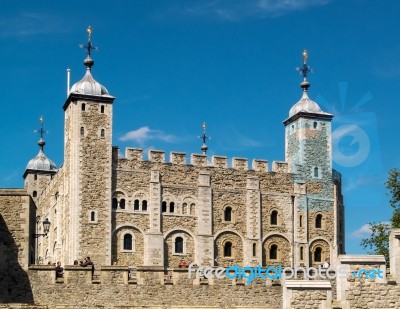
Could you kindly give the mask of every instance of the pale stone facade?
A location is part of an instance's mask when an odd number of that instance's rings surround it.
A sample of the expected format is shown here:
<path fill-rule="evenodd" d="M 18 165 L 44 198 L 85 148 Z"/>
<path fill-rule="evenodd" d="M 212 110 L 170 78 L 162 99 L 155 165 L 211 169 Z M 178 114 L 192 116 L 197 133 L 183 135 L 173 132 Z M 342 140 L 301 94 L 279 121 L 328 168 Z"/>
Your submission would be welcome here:
<path fill-rule="evenodd" d="M 15 232 L 7 234 L 11 241 L 23 249 L 11 251 L 0 244 L 0 250 L 6 252 L 0 271 L 6 272 L 9 265 L 18 264 L 32 284 L 26 303 L 48 304 L 52 308 L 61 304 L 62 297 L 71 309 L 82 301 L 88 306 L 100 306 L 110 298 L 113 303 L 109 307 L 131 304 L 138 306 L 160 304 L 160 308 L 174 308 L 184 302 L 187 307 L 210 306 L 241 308 L 247 304 L 255 308 L 282 308 L 286 305 L 300 308 L 311 298 L 310 308 L 317 308 L 321 301 L 329 301 L 333 298 L 325 283 L 321 286 L 310 285 L 310 291 L 298 289 L 294 282 L 282 288 L 280 284 L 256 280 L 252 289 L 235 280 L 187 279 L 187 271 L 177 268 L 193 262 L 200 266 L 223 267 L 234 265 L 245 266 L 319 266 L 329 257 L 334 265 L 339 263 L 338 256 L 344 252 L 344 213 L 340 174 L 332 170 L 331 131 L 332 115 L 322 112 L 316 104 L 308 99 L 305 87 L 303 97 L 293 108 L 285 122 L 285 162 L 273 161 L 270 169 L 268 161 L 212 156 L 171 152 L 168 159 L 163 151 L 150 150 L 145 161 L 141 149 L 127 148 L 122 156 L 119 147 L 112 147 L 112 131 L 114 99 L 91 75 L 92 60 L 89 56 L 85 61 L 86 71 L 84 78 L 73 86 L 64 105 L 64 164 L 57 170 L 43 154 L 44 140 L 39 140 L 40 152 L 24 174 L 25 190 L 4 191 L 0 196 L 1 218 L 6 219 L 0 228 L 10 228 Z M 57 261 L 66 266 L 64 286 L 56 285 L 52 266 L 43 266 Z M 89 255 L 96 265 L 95 280 L 90 270 L 70 264 Z M 43 232 L 40 224 L 45 217 L 52 223 L 46 236 L 35 237 L 31 235 Z M 11 290 L 10 297 L 0 302 L 14 302 L 19 297 Z M 113 293 L 129 295 L 128 300 L 116 297 Z M 8 213 L 9 204 L 20 212 Z M 46 169 L 38 161 L 47 163 L 50 168 Z M 96 298 L 93 290 L 103 296 Z M 11 284 L 7 280 L 1 287 Z M 111 283 L 116 286 L 109 291 Z"/>
<path fill-rule="evenodd" d="M 343 209 L 340 174 L 332 170 L 331 145 L 331 115 L 320 111 L 301 109 L 285 120 L 286 162 L 273 162 L 271 171 L 266 160 L 254 160 L 250 164 L 246 158 L 233 158 L 231 162 L 224 156 L 212 156 L 208 162 L 206 155 L 193 154 L 188 159 L 185 153 L 171 152 L 168 163 L 164 151 L 150 150 L 145 161 L 141 149 L 127 148 L 123 156 L 118 147 L 112 147 L 112 119 L 114 98 L 91 75 L 92 59 L 85 60 L 87 71 L 84 79 L 74 85 L 64 105 L 65 123 L 65 147 L 64 164 L 56 171 L 48 171 L 29 169 L 24 173 L 25 187 L 37 205 L 37 214 L 42 218 L 48 218 L 52 223 L 51 230 L 47 237 L 39 239 L 37 258 L 41 263 L 59 261 L 63 264 L 71 264 L 75 260 L 90 256 L 95 263 L 101 265 L 153 266 L 176 267 L 181 262 L 215 266 L 240 265 L 282 265 L 286 266 L 319 265 L 328 257 L 334 262 L 337 255 L 344 252 Z M 295 106 L 304 103 L 304 97 Z"/>

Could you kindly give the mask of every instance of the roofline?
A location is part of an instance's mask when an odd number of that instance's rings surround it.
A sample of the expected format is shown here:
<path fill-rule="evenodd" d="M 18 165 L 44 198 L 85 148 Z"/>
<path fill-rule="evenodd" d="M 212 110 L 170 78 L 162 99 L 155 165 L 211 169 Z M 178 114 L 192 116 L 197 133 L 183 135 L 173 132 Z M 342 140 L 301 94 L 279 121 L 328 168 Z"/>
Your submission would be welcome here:
<path fill-rule="evenodd" d="M 63 106 L 63 110 L 65 111 L 71 102 L 77 100 L 86 100 L 100 102 L 106 104 L 112 104 L 115 98 L 115 97 L 107 95 L 107 96 L 90 95 L 86 94 L 82 94 L 71 92 L 65 102 Z"/>
<path fill-rule="evenodd" d="M 314 119 L 333 120 L 331 119 L 335 116 L 333 114 L 325 113 L 314 113 L 302 111 L 299 112 L 283 121 L 283 123 L 285 126 L 301 117 L 310 119 Z"/>
<path fill-rule="evenodd" d="M 24 180 L 25 179 L 28 173 L 36 174 L 40 174 L 53 175 L 57 173 L 59 171 L 57 170 L 38 170 L 30 169 L 26 169 L 23 175 Z"/>
<path fill-rule="evenodd" d="M 11 196 L 9 195 L 18 196 L 30 196 L 28 192 L 23 188 L 0 188 L 0 196 Z"/>

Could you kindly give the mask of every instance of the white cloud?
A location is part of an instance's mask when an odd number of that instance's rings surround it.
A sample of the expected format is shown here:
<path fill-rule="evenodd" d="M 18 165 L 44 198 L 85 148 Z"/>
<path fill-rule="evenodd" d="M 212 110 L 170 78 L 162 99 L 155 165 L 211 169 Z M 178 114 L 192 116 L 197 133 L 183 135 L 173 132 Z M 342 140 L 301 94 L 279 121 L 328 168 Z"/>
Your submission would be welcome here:
<path fill-rule="evenodd" d="M 327 4 L 330 0 L 259 0 L 258 6 L 263 10 L 265 11 L 277 13 L 282 13 L 295 10 L 299 10 L 307 7 L 319 5 L 323 5 Z"/>
<path fill-rule="evenodd" d="M 371 234 L 370 224 L 365 224 L 358 229 L 354 231 L 350 234 L 350 237 L 354 239 L 360 239 L 369 237 Z M 385 221 L 380 223 L 389 224 L 390 226 L 390 222 L 388 222 Z"/>
<path fill-rule="evenodd" d="M 142 146 L 148 141 L 151 140 L 160 140 L 169 143 L 173 143 L 175 142 L 179 139 L 173 135 L 164 133 L 163 131 L 150 129 L 148 126 L 146 126 L 139 128 L 140 129 L 130 131 L 124 134 L 120 137 L 119 138 L 120 141 L 132 141 L 137 143 Z"/>
<path fill-rule="evenodd" d="M 230 21 L 235 21 L 251 17 L 261 17 L 261 18 L 278 16 L 310 7 L 315 6 L 319 6 L 327 4 L 330 0 L 249 0 L 245 1 L 239 0 L 215 0 L 199 4 L 195 2 L 191 5 L 186 3 L 183 13 L 198 16 L 209 16 L 217 18 L 221 20 Z"/>
<path fill-rule="evenodd" d="M 371 233 L 370 225 L 369 224 L 365 224 L 358 229 L 352 232 L 350 235 L 351 238 L 359 239 L 369 237 Z"/>
<path fill-rule="evenodd" d="M 68 20 L 69 27 L 65 27 L 66 20 L 60 16 L 56 16 L 53 14 L 49 14 L 33 12 L 25 12 L 27 11 L 18 13 L 16 16 L 8 17 L 4 17 L 0 22 L 0 38 L 17 37 L 34 36 L 32 35 L 55 33 L 64 33 L 70 30 L 74 23 L 73 21 Z"/>
<path fill-rule="evenodd" d="M 234 128 L 233 129 L 234 135 L 232 139 L 236 145 L 244 147 L 259 147 L 263 145 L 262 143 L 253 139 L 249 137 L 245 136 Z"/>

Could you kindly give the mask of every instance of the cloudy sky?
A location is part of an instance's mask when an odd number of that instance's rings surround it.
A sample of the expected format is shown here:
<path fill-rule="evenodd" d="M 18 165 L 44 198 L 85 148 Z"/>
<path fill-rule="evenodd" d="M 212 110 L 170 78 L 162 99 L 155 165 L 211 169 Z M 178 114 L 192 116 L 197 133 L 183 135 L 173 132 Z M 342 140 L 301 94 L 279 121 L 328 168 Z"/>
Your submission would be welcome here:
<path fill-rule="evenodd" d="M 23 187 L 22 175 L 28 161 L 37 154 L 37 137 L 32 130 L 39 128 L 39 115 L 45 116 L 46 137 L 46 154 L 59 166 L 63 161 L 63 106 L 66 96 L 66 69 L 71 67 L 73 83 L 84 75 L 83 61 L 85 54 L 78 46 L 86 41 L 86 27 L 91 24 L 93 31 L 93 43 L 99 48 L 94 54 L 93 76 L 115 96 L 113 144 L 122 147 L 140 147 L 146 150 L 151 148 L 199 154 L 203 121 L 207 121 L 209 155 L 266 159 L 270 162 L 284 159 L 284 132 L 282 123 L 288 116 L 288 111 L 301 97 L 301 75 L 294 69 L 302 64 L 302 51 L 306 48 L 309 53 L 309 63 L 313 70 L 309 94 L 324 110 L 335 114 L 333 121 L 333 142 L 334 168 L 342 172 L 346 209 L 346 237 L 348 254 L 362 252 L 359 243 L 368 233 L 367 222 L 388 221 L 391 212 L 384 184 L 390 168 L 400 167 L 400 140 L 397 133 L 399 107 L 400 59 L 399 21 L 400 1 L 338 0 L 220 0 L 206 1 L 182 0 L 156 1 L 13 1 L 1 0 L 0 23 L 1 102 L 2 116 L 0 127 L 3 144 L 0 163 L 0 187 Z"/>

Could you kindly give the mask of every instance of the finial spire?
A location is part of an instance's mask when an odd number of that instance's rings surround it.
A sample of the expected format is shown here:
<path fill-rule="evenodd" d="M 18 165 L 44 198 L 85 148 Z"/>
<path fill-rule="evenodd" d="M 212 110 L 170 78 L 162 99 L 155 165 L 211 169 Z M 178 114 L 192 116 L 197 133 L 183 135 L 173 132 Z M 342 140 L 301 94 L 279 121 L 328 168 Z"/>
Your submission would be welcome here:
<path fill-rule="evenodd" d="M 45 147 L 45 142 L 43 138 L 44 134 L 47 134 L 48 132 L 44 130 L 44 117 L 42 116 L 40 116 L 39 121 L 40 119 L 41 127 L 41 128 L 37 130 L 34 130 L 35 133 L 39 133 L 40 134 L 40 138 L 38 142 L 38 144 L 41 150 L 43 151 L 44 145 Z"/>
<path fill-rule="evenodd" d="M 202 129 L 203 127 L 203 134 L 199 137 L 202 139 L 203 143 L 202 147 L 201 148 L 202 151 L 205 156 L 208 149 L 208 146 L 206 144 L 206 140 L 211 138 L 206 135 L 206 122 L 203 122 Z"/>
<path fill-rule="evenodd" d="M 310 86 L 310 84 L 307 79 L 307 74 L 310 72 L 312 72 L 311 68 L 307 64 L 308 54 L 307 50 L 304 50 L 302 54 L 303 56 L 303 62 L 302 67 L 298 68 L 295 69 L 300 72 L 300 73 L 303 77 L 303 81 L 300 85 L 304 92 L 307 92 L 307 90 Z"/>
<path fill-rule="evenodd" d="M 84 61 L 84 65 L 88 68 L 86 69 L 90 71 L 94 63 L 93 59 L 91 57 L 91 51 L 93 50 L 97 50 L 97 47 L 94 47 L 91 41 L 92 30 L 91 26 L 88 26 L 87 31 L 88 37 L 88 41 L 86 45 L 80 44 L 80 48 L 85 48 L 86 50 L 87 56 L 85 60 Z"/>

